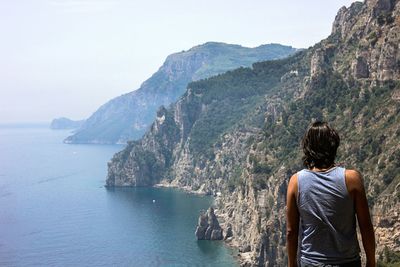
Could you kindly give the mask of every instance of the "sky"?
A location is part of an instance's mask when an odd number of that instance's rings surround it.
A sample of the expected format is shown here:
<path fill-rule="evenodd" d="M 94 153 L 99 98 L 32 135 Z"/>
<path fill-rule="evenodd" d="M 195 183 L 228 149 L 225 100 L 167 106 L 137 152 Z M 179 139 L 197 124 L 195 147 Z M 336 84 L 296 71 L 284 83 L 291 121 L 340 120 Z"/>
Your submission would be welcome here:
<path fill-rule="evenodd" d="M 274 1 L 270 0 L 142 0 L 0 0 L 0 123 L 49 122 L 54 118 L 64 116 L 73 119 L 86 119 L 98 108 L 109 100 L 122 94 L 135 90 L 159 68 L 169 54 L 189 49 L 196 45 L 211 41 L 215 41 L 254 47 L 269 43 L 278 43 L 306 49 L 329 35 L 335 15 L 340 7 L 350 5 L 354 0 L 305 0 L 301 1 L 289 0 Z"/>

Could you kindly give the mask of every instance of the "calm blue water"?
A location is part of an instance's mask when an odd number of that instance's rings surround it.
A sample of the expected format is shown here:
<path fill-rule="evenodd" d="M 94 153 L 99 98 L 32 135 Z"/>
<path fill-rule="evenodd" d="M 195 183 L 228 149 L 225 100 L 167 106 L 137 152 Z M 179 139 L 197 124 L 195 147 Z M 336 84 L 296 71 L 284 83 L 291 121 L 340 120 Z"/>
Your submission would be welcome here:
<path fill-rule="evenodd" d="M 44 128 L 8 128 L 0 127 L 0 266 L 231 266 L 236 265 L 230 251 L 220 242 L 196 241 L 194 233 L 199 211 L 208 207 L 212 198 L 191 195 L 172 189 L 132 188 L 105 189 L 106 163 L 122 146 L 70 145 L 62 144 L 62 140 L 68 135 L 69 131 L 54 131 Z"/>

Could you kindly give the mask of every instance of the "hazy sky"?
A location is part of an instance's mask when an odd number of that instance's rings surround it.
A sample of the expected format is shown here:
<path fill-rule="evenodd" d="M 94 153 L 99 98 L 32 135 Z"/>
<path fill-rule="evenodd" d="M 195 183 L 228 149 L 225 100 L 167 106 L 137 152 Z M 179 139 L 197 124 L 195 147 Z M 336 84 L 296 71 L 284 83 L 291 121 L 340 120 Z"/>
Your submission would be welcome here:
<path fill-rule="evenodd" d="M 43 122 L 62 116 L 78 119 L 87 118 L 101 105 L 112 98 L 136 89 L 161 66 L 167 55 L 210 41 L 218 41 L 252 47 L 269 43 L 279 43 L 301 48 L 309 47 L 329 35 L 332 23 L 338 9 L 344 5 L 348 6 L 353 0 L 306 0 L 302 1 L 288 0 L 273 1 L 269 0 L 142 0 L 0 0 L 0 123 L 19 122 Z"/>

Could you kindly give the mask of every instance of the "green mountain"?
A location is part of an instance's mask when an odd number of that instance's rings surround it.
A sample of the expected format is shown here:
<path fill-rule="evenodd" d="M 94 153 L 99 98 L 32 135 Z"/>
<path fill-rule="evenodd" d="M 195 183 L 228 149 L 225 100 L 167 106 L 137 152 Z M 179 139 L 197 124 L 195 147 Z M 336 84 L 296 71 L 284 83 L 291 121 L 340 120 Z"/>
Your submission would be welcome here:
<path fill-rule="evenodd" d="M 150 129 L 141 140 L 129 142 L 125 149 L 115 155 L 108 166 L 107 186 L 150 186 L 159 184 L 216 196 L 215 212 L 224 231 L 230 227 L 233 235 L 229 243 L 239 248 L 241 263 L 247 266 L 287 266 L 285 243 L 286 234 L 285 213 L 287 183 L 291 175 L 302 168 L 299 142 L 307 126 L 314 120 L 325 120 L 334 125 L 341 135 L 342 143 L 339 148 L 338 163 L 348 168 L 356 168 L 363 174 L 377 239 L 377 255 L 381 266 L 398 266 L 400 255 L 399 237 L 400 231 L 400 1 L 386 0 L 368 0 L 364 3 L 355 2 L 348 8 L 344 7 L 340 9 L 333 24 L 332 34 L 314 46 L 285 59 L 255 63 L 251 68 L 239 68 L 214 77 L 190 83 L 185 93 L 172 107 L 159 109 L 157 116 Z"/>
<path fill-rule="evenodd" d="M 210 42 L 169 56 L 159 70 L 143 83 L 139 89 L 112 99 L 97 110 L 94 114 L 90 116 L 76 133 L 65 140 L 66 143 L 98 143 L 103 144 L 124 143 L 128 140 L 137 139 L 143 135 L 155 118 L 157 109 L 162 105 L 167 106 L 177 100 L 184 92 L 189 82 L 216 75 L 241 66 L 248 66 L 257 61 L 282 58 L 294 53 L 297 50 L 291 47 L 277 44 L 262 45 L 255 48 L 250 48 L 222 43 Z"/>

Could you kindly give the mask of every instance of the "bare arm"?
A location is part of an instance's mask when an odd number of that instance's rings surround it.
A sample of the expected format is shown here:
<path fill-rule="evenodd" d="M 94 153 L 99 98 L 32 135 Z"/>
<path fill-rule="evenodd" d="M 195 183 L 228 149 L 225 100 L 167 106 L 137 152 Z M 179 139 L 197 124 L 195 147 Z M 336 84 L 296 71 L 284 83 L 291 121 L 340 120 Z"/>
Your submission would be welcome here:
<path fill-rule="evenodd" d="M 353 199 L 354 199 L 356 214 L 361 233 L 363 246 L 366 254 L 367 261 L 366 266 L 369 267 L 376 267 L 375 256 L 375 239 L 373 226 L 371 220 L 368 204 L 364 187 L 363 182 L 361 175 L 357 171 L 351 170 L 346 170 L 346 183 L 349 192 Z"/>
<path fill-rule="evenodd" d="M 287 220 L 286 225 L 287 223 L 287 247 L 288 259 L 289 267 L 297 267 L 297 253 L 298 243 L 299 221 L 299 214 L 297 206 L 297 196 L 298 187 L 297 178 L 297 173 L 290 178 L 287 193 L 287 217 L 286 215 Z"/>

